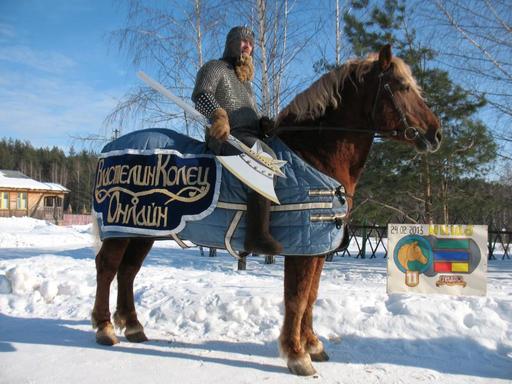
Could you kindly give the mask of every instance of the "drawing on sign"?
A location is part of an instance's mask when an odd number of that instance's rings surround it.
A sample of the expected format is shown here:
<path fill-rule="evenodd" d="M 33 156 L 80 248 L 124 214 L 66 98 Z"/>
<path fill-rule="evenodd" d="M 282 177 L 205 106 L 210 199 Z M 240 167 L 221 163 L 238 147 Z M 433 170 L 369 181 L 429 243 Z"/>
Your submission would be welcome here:
<path fill-rule="evenodd" d="M 402 238 L 398 243 L 394 252 L 394 259 L 397 266 L 401 271 L 405 273 L 405 285 L 412 287 L 419 285 L 419 275 L 429 269 L 432 263 L 432 250 L 429 242 L 424 237 L 413 235 Z"/>
<path fill-rule="evenodd" d="M 394 251 L 394 261 L 399 270 L 405 274 L 405 284 L 410 287 L 416 287 L 419 283 L 419 278 L 420 274 L 431 277 L 440 276 L 436 283 L 437 288 L 444 285 L 449 286 L 458 285 L 465 288 L 466 284 L 463 275 L 472 273 L 480 262 L 481 258 L 480 250 L 475 242 L 469 238 L 439 238 L 431 236 L 407 235 L 399 240 Z"/>
<path fill-rule="evenodd" d="M 487 227 L 482 225 L 394 224 L 388 224 L 388 243 L 390 255 L 388 262 L 388 278 L 387 287 L 388 293 L 410 292 L 423 293 L 438 293 L 468 295 L 486 295 L 486 280 L 487 260 L 486 256 L 487 232 Z"/>

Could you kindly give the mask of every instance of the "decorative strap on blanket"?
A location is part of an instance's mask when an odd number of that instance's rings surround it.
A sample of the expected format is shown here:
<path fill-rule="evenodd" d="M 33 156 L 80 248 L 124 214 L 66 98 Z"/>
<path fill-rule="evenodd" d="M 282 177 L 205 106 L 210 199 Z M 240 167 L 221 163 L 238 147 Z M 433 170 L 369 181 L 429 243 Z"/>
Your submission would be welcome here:
<path fill-rule="evenodd" d="M 311 196 L 334 196 L 336 192 L 336 190 L 330 189 L 323 189 L 313 190 L 313 189 L 309 191 L 308 195 Z"/>
<path fill-rule="evenodd" d="M 247 210 L 247 205 L 243 204 L 218 201 L 216 207 L 217 208 L 236 211 L 226 232 L 224 240 L 225 249 L 236 259 L 241 259 L 240 255 L 235 251 L 231 244 L 232 238 L 243 215 Z M 333 202 L 307 202 L 305 203 L 283 204 L 269 207 L 271 212 L 276 212 L 299 211 L 310 210 L 333 209 Z M 337 229 L 341 229 L 345 218 L 347 214 L 317 214 L 310 217 L 311 222 L 318 222 L 325 221 L 334 223 Z M 344 188 L 341 186 L 335 189 L 321 189 L 309 191 L 309 196 L 338 196 L 342 206 L 345 202 L 343 198 L 345 194 Z"/>
<path fill-rule="evenodd" d="M 341 229 L 344 223 L 345 217 L 346 219 L 346 214 L 342 215 L 313 215 L 309 218 L 313 222 L 323 222 L 321 221 L 334 222 L 335 224 L 337 229 Z"/>
<path fill-rule="evenodd" d="M 226 250 L 228 251 L 231 256 L 238 260 L 241 258 L 236 251 L 232 248 L 231 244 L 231 240 L 234 233 L 240 221 L 243 214 L 243 210 L 238 210 L 235 214 L 226 232 L 225 238 L 224 241 Z"/>
<path fill-rule="evenodd" d="M 342 205 L 345 204 L 346 197 L 351 198 L 352 200 L 353 196 L 346 193 L 344 187 L 341 185 L 334 189 L 326 189 L 310 190 L 309 192 L 309 196 L 337 196 L 339 200 Z"/>
<path fill-rule="evenodd" d="M 333 204 L 329 202 L 315 202 L 313 203 L 304 203 L 290 204 L 286 204 L 271 206 L 270 211 L 273 212 L 294 211 L 301 210 L 326 209 L 332 209 Z M 217 204 L 217 208 L 240 211 L 247 211 L 247 204 L 240 204 L 221 202 L 219 201 Z"/>
<path fill-rule="evenodd" d="M 175 234 L 174 233 L 170 233 L 172 234 L 170 235 L 175 242 L 183 249 L 186 249 L 191 247 L 188 245 Z"/>

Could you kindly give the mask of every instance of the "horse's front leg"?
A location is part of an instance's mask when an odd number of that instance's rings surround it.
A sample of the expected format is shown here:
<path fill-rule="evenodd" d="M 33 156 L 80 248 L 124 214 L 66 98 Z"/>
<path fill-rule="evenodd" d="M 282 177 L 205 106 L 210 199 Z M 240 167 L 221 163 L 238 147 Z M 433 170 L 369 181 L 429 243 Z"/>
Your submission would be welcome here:
<path fill-rule="evenodd" d="M 305 349 L 309 354 L 312 361 L 321 362 L 330 360 L 328 354 L 325 352 L 323 344 L 318 338 L 314 332 L 313 327 L 313 307 L 318 295 L 318 291 L 321 275 L 326 257 L 315 257 L 316 261 L 315 270 L 313 277 L 306 308 L 302 319 L 301 330 L 302 343 L 305 345 Z"/>
<path fill-rule="evenodd" d="M 133 286 L 134 280 L 142 265 L 154 242 L 153 240 L 141 238 L 139 239 L 131 239 L 128 247 L 124 255 L 117 274 L 118 288 L 117 307 L 113 317 L 115 326 L 121 330 L 125 329 L 124 333 L 127 339 L 132 342 L 143 342 L 148 340 L 144 332 L 143 326 L 138 320 L 135 308 Z"/>
<path fill-rule="evenodd" d="M 107 239 L 103 241 L 101 248 L 96 257 L 97 283 L 95 302 L 92 314 L 92 322 L 93 328 L 97 328 L 96 337 L 97 343 L 105 345 L 113 345 L 119 342 L 115 334 L 114 329 L 110 320 L 111 316 L 109 306 L 110 285 L 116 274 L 126 249 L 129 243 L 130 239 Z"/>
<path fill-rule="evenodd" d="M 312 364 L 310 356 L 305 349 L 301 334 L 303 317 L 306 309 L 315 270 L 316 260 L 312 257 L 285 257 L 284 295 L 285 313 L 284 322 L 280 337 L 280 347 L 282 355 L 287 359 L 287 366 L 292 373 L 303 376 L 313 375 L 316 372 Z"/>

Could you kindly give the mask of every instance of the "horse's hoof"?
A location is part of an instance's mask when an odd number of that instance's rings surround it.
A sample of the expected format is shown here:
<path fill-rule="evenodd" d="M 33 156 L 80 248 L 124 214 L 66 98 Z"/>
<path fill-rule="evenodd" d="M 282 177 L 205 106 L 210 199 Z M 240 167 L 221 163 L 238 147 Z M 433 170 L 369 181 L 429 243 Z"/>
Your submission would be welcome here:
<path fill-rule="evenodd" d="M 329 356 L 326 351 L 325 353 L 324 344 L 319 340 L 318 340 L 313 344 L 309 344 L 306 348 L 306 352 L 309 353 L 310 358 L 311 356 L 311 361 L 320 362 L 325 361 L 329 361 Z"/>
<path fill-rule="evenodd" d="M 329 356 L 328 355 L 325 351 L 323 343 L 319 340 L 317 340 L 317 341 L 314 345 L 310 345 L 306 348 L 306 352 L 309 353 L 311 360 L 315 362 L 324 362 L 329 360 Z"/>
<path fill-rule="evenodd" d="M 310 353 L 310 357 L 313 362 L 324 362 L 329 361 L 329 355 L 324 351 L 322 351 L 318 353 Z"/>
<path fill-rule="evenodd" d="M 119 343 L 119 339 L 116 337 L 113 326 L 109 323 L 102 328 L 97 331 L 96 334 L 96 342 L 101 345 L 112 346 L 118 343 Z"/>
<path fill-rule="evenodd" d="M 309 355 L 305 355 L 304 357 L 295 359 L 288 359 L 287 365 L 290 372 L 296 375 L 301 376 L 310 376 L 315 375 L 316 371 L 313 366 Z"/>
<path fill-rule="evenodd" d="M 125 333 L 125 336 L 128 341 L 136 343 L 140 343 L 148 341 L 150 339 L 148 339 L 143 331 L 137 331 L 139 332 L 131 333 Z"/>
<path fill-rule="evenodd" d="M 144 329 L 142 325 L 139 321 L 136 321 L 136 324 L 126 325 L 125 333 L 124 334 L 128 341 L 138 343 L 149 341 L 144 332 Z"/>

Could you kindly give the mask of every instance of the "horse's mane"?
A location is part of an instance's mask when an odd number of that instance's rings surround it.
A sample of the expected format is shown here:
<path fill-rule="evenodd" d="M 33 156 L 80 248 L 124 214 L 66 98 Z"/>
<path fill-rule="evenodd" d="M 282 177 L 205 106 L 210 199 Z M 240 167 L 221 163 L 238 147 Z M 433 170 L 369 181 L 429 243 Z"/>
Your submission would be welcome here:
<path fill-rule="evenodd" d="M 357 86 L 354 79 L 361 84 L 364 80 L 364 76 L 371 70 L 373 65 L 378 59 L 378 53 L 371 53 L 365 58 L 358 58 L 350 60 L 340 67 L 332 70 L 325 74 L 316 81 L 307 89 L 295 97 L 279 114 L 277 120 L 278 124 L 290 115 L 294 117 L 295 122 L 311 119 L 315 119 L 324 115 L 327 107 L 337 108 L 341 103 L 341 93 L 347 80 L 351 81 L 356 88 Z M 414 78 L 408 65 L 401 59 L 393 56 L 392 61 L 394 74 L 403 79 L 403 80 L 417 96 L 421 98 L 421 89 Z"/>

